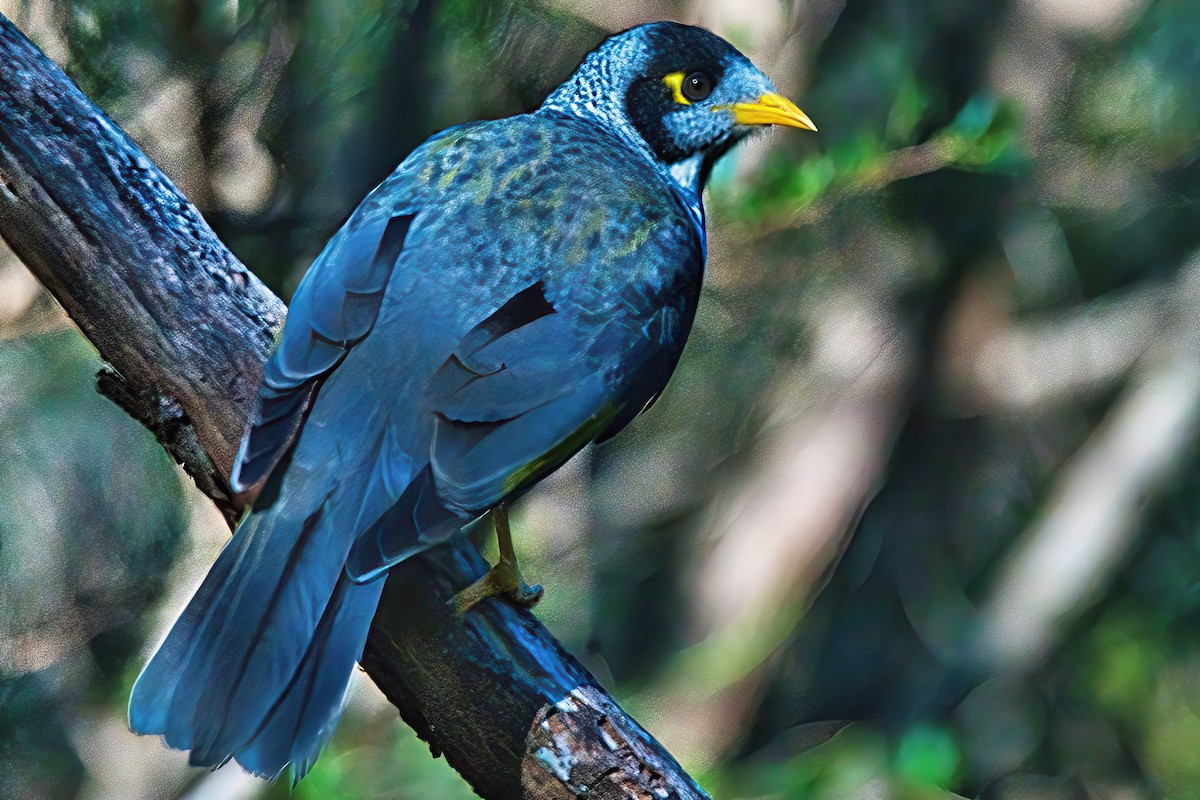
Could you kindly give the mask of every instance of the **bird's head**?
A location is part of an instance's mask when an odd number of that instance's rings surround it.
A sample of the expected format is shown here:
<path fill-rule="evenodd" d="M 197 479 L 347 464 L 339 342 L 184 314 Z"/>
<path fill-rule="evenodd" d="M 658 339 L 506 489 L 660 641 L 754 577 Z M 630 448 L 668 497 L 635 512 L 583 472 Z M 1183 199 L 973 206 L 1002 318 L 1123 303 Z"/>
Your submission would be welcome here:
<path fill-rule="evenodd" d="M 816 131 L 815 125 L 795 104 L 778 94 L 772 82 L 732 45 L 705 29 L 668 22 L 657 22 L 635 27 L 608 38 L 585 58 L 574 74 L 548 98 L 544 106 L 595 120 L 664 166 L 679 183 L 699 194 L 715 161 L 739 140 L 762 126 L 781 125 Z"/>

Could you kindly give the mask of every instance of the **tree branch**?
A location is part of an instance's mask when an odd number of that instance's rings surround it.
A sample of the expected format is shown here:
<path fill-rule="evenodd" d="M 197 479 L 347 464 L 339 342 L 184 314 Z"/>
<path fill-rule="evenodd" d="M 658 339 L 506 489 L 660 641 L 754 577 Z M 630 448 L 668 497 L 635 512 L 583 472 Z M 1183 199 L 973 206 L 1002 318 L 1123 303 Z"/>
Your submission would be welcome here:
<path fill-rule="evenodd" d="M 5 18 L 0 15 L 0 235 L 59 300 L 109 365 L 99 376 L 99 389 L 147 426 L 232 521 L 241 510 L 225 483 L 273 337 L 284 319 L 284 305 L 225 248 L 199 214 L 130 139 L 93 106 L 75 85 Z M 485 798 L 701 798 L 706 796 L 672 757 L 612 700 L 530 613 L 491 601 L 458 619 L 448 610 L 449 597 L 484 573 L 486 564 L 470 542 L 464 538 L 399 565 L 391 575 L 362 660 L 363 667 L 400 711 L 401 716 Z"/>

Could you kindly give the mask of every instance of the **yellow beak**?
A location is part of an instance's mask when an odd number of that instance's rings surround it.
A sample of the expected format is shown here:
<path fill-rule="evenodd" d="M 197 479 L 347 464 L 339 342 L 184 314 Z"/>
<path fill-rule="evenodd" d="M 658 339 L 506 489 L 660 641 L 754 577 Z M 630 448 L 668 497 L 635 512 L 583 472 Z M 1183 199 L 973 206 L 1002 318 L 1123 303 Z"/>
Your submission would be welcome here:
<path fill-rule="evenodd" d="M 754 103 L 737 103 L 733 105 L 714 107 L 712 111 L 727 110 L 731 111 L 737 124 L 746 125 L 771 125 L 776 124 L 808 130 L 818 131 L 812 120 L 792 102 L 779 94 L 769 92 L 763 94 Z"/>

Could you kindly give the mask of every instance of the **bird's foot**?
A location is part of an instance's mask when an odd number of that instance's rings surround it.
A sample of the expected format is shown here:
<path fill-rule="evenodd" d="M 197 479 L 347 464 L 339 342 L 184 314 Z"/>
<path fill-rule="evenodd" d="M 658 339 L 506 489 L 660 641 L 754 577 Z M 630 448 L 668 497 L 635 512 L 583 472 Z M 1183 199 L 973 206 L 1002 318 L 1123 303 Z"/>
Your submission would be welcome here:
<path fill-rule="evenodd" d="M 504 597 L 525 608 L 532 608 L 541 598 L 544 592 L 542 585 L 531 585 L 526 584 L 515 562 L 501 559 L 488 573 L 455 595 L 449 602 L 454 606 L 456 616 L 462 615 L 483 600 L 492 597 Z"/>

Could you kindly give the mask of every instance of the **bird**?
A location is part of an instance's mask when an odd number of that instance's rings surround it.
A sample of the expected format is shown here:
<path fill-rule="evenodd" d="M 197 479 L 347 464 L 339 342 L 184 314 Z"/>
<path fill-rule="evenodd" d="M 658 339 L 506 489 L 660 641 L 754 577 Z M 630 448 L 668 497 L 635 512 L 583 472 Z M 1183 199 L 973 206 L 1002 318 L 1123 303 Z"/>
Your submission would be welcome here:
<path fill-rule="evenodd" d="M 702 192 L 716 162 L 748 134 L 772 124 L 816 131 L 813 122 L 735 47 L 704 28 L 657 21 L 631 28 L 603 40 L 539 107 L 525 114 L 450 127 L 421 144 L 357 207 L 304 274 L 270 358 L 229 479 L 232 490 L 254 498 L 252 506 L 132 688 L 128 723 L 135 733 L 159 735 L 172 748 L 188 750 L 191 765 L 216 767 L 233 759 L 251 774 L 274 780 L 290 765 L 294 782 L 305 776 L 335 728 L 390 567 L 458 535 L 469 522 L 491 515 L 501 559 L 484 577 L 455 596 L 457 614 L 491 598 L 532 606 L 543 590 L 525 583 L 513 552 L 507 506 L 588 444 L 610 439 L 655 402 L 678 362 L 697 310 L 707 246 Z"/>

